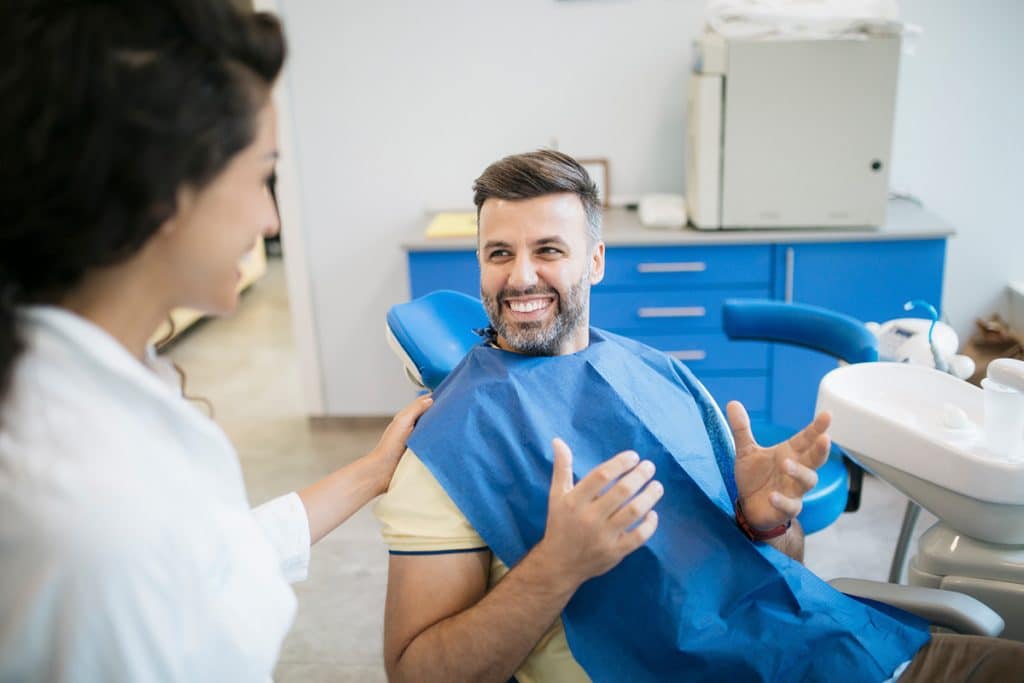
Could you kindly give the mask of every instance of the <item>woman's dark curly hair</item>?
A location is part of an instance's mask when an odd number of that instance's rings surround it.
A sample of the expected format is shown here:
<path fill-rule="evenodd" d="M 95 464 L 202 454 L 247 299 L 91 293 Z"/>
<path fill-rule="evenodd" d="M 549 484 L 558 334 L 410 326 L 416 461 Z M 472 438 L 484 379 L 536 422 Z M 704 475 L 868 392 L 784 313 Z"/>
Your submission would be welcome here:
<path fill-rule="evenodd" d="M 201 188 L 224 168 L 232 156 L 250 144 L 255 135 L 255 121 L 282 66 L 286 49 L 280 23 L 270 14 L 239 11 L 227 0 L 4 0 L 0 16 L 0 242 L 0 398 L 7 392 L 14 363 L 23 346 L 17 331 L 16 307 L 20 304 L 54 302 L 76 286 L 88 271 L 117 263 L 133 255 L 176 210 L 176 194 L 184 186 Z"/>

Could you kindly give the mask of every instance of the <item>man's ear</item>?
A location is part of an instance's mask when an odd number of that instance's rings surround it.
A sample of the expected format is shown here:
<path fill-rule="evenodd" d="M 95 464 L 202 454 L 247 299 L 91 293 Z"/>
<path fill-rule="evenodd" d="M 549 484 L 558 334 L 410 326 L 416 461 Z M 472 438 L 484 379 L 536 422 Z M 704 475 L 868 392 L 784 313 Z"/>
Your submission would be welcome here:
<path fill-rule="evenodd" d="M 602 241 L 597 241 L 591 251 L 590 285 L 595 285 L 602 281 L 605 273 L 605 243 Z"/>

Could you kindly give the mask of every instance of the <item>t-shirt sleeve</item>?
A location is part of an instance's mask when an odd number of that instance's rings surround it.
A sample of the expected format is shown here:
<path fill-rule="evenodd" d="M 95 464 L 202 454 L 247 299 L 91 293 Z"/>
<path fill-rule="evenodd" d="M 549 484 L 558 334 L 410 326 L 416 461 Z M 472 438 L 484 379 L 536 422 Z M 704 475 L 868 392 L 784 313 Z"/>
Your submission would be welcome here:
<path fill-rule="evenodd" d="M 382 525 L 382 535 L 392 554 L 433 554 L 447 552 L 461 552 L 487 549 L 486 544 L 425 465 L 411 450 L 407 450 L 396 469 L 387 492 L 376 503 L 373 512 Z"/>

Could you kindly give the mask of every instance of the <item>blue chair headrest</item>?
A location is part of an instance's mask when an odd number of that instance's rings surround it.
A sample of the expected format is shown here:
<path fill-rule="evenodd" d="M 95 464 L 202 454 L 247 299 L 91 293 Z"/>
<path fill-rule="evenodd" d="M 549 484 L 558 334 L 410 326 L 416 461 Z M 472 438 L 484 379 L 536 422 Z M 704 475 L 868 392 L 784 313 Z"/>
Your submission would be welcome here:
<path fill-rule="evenodd" d="M 480 300 L 462 293 L 448 290 L 439 290 L 409 302 L 393 306 L 387 313 L 387 325 L 396 340 L 416 367 L 426 387 L 433 390 L 481 339 L 475 330 L 487 327 L 490 323 Z"/>

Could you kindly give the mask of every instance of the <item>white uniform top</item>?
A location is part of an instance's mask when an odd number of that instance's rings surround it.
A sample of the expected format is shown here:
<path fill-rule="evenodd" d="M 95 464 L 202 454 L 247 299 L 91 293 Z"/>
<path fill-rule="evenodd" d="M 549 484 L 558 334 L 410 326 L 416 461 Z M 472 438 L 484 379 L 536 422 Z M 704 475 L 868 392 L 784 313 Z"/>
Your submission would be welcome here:
<path fill-rule="evenodd" d="M 0 681 L 264 681 L 270 678 L 283 638 L 292 623 L 297 603 L 288 581 L 304 579 L 309 559 L 309 527 L 304 507 L 294 492 L 250 511 L 236 453 L 221 429 L 180 395 L 180 383 L 172 368 L 152 353 L 144 366 L 101 328 L 60 308 L 32 307 L 19 312 L 26 349 L 16 363 L 10 390 L 0 414 Z"/>

